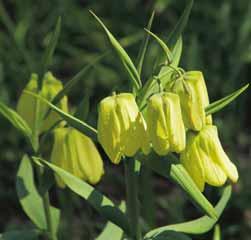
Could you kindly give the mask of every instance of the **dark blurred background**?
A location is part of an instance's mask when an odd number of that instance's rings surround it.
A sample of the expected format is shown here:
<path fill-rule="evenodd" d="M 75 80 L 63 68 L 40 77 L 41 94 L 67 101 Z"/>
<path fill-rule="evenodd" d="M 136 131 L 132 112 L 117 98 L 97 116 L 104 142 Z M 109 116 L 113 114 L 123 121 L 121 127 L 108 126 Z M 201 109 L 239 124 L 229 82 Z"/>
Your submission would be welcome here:
<path fill-rule="evenodd" d="M 185 0 L 73 0 L 52 0 L 48 1 L 30 0 L 0 0 L 0 99 L 14 108 L 21 91 L 29 79 L 30 74 L 37 71 L 42 55 L 58 16 L 62 16 L 62 30 L 50 70 L 65 83 L 85 66 L 110 47 L 102 30 L 88 12 L 91 8 L 102 19 L 115 36 L 122 41 L 132 59 L 136 59 L 146 24 L 153 9 L 157 10 L 152 31 L 163 37 L 167 37 L 180 16 L 186 4 Z M 251 2 L 247 0 L 225 0 L 219 1 L 205 0 L 195 1 L 191 16 L 183 37 L 184 42 L 181 66 L 187 70 L 200 70 L 204 72 L 211 101 L 218 99 L 242 86 L 250 81 L 251 67 Z M 250 240 L 251 230 L 251 181 L 250 136 L 251 132 L 250 117 L 251 96 L 249 90 L 221 112 L 214 115 L 215 123 L 219 128 L 220 136 L 225 149 L 239 169 L 241 179 L 234 187 L 234 193 L 221 221 L 224 238 L 229 240 L 240 239 Z M 0 232 L 18 228 L 25 228 L 30 225 L 21 208 L 15 192 L 15 176 L 23 151 L 27 147 L 20 136 L 5 119 L 0 116 Z M 90 70 L 69 96 L 71 106 L 77 106 L 86 94 L 90 95 L 91 106 L 88 121 L 96 126 L 97 103 L 105 96 L 114 91 L 128 91 L 128 81 L 123 68 L 114 54 L 109 54 L 102 61 Z M 65 209 L 60 231 L 63 239 L 93 239 L 105 223 L 85 202 L 67 191 L 52 190 L 54 205 L 61 205 Z M 154 190 L 156 194 L 156 205 L 157 225 L 173 223 L 201 215 L 184 196 L 181 190 L 165 179 L 154 176 Z M 98 187 L 108 195 L 119 201 L 124 195 L 123 170 L 121 166 L 113 166 L 105 159 L 106 175 Z M 151 75 L 158 50 L 157 44 L 151 41 L 143 71 L 143 82 Z M 207 195 L 212 194 L 213 189 L 207 189 Z M 207 239 L 213 239 L 210 232 Z M 69 200 L 74 203 L 69 206 Z M 205 239 L 200 236 L 195 239 Z"/>

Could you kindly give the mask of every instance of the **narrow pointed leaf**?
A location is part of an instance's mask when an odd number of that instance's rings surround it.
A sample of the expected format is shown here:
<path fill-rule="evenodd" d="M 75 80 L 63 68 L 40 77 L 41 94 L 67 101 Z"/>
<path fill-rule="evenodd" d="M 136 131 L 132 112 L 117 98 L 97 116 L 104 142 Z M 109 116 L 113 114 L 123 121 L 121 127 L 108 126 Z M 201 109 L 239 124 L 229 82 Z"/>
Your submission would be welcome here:
<path fill-rule="evenodd" d="M 31 142 L 32 131 L 24 119 L 15 111 L 4 104 L 5 103 L 0 102 L 0 114 L 2 114 L 5 118 L 9 120 L 12 125 L 17 129 Z"/>
<path fill-rule="evenodd" d="M 149 34 L 155 39 L 162 49 L 166 56 L 168 63 L 172 63 L 173 57 L 171 52 L 167 45 L 165 44 L 163 40 L 161 40 L 158 36 L 147 29 L 144 30 Z"/>
<path fill-rule="evenodd" d="M 170 154 L 169 154 L 168 159 L 162 160 L 164 159 L 159 158 L 155 155 L 152 157 L 147 157 L 149 158 L 145 159 L 138 158 L 140 159 L 142 164 L 144 164 L 160 175 L 171 179 L 181 187 L 188 195 L 195 204 L 197 206 L 205 213 L 211 217 L 215 219 L 217 218 L 217 214 L 213 206 L 212 205 L 205 197 L 200 191 L 190 176 L 185 169 L 181 164 L 177 163 L 178 162 L 176 158 Z"/>
<path fill-rule="evenodd" d="M 188 3 L 184 10 L 182 15 L 175 26 L 173 30 L 169 36 L 167 42 L 171 49 L 175 46 L 174 45 L 181 36 L 183 32 L 185 27 L 187 24 L 191 11 L 193 4 L 193 0 L 188 0 Z"/>
<path fill-rule="evenodd" d="M 172 51 L 173 61 L 172 60 L 172 65 L 176 67 L 179 65 L 182 52 L 183 42 L 182 43 L 182 38 L 180 35 L 180 37 L 177 41 Z"/>
<path fill-rule="evenodd" d="M 138 58 L 137 71 L 138 69 L 139 76 L 141 76 L 142 69 L 145 57 L 146 52 L 149 42 L 149 38 L 150 38 L 149 34 L 145 34 L 145 37 L 140 48 L 140 50 Z M 150 30 L 151 30 L 152 25 L 154 18 L 155 12 L 153 11 L 150 18 L 148 23 L 147 25 L 147 29 Z"/>
<path fill-rule="evenodd" d="M 234 92 L 223 98 L 212 103 L 208 106 L 207 106 L 205 110 L 207 115 L 209 115 L 217 112 L 229 104 L 233 101 L 249 87 L 249 84 L 246 84 L 246 85 Z"/>
<path fill-rule="evenodd" d="M 23 91 L 27 94 L 29 94 L 39 99 L 43 102 L 47 104 L 52 110 L 56 112 L 71 126 L 75 128 L 81 132 L 85 134 L 91 138 L 95 141 L 96 141 L 97 130 L 92 127 L 86 123 L 63 111 L 44 98 L 38 95 L 28 91 Z"/>
<path fill-rule="evenodd" d="M 141 86 L 142 85 L 139 74 L 138 74 L 137 70 L 132 61 L 126 52 L 120 44 L 111 33 L 104 24 L 99 17 L 98 17 L 93 13 L 95 12 L 90 11 L 90 12 L 103 28 L 110 42 L 114 49 L 117 53 L 121 61 L 129 75 L 130 79 L 131 78 L 133 86 L 138 90 Z"/>
<path fill-rule="evenodd" d="M 129 227 L 127 219 L 124 213 L 118 208 L 114 204 L 111 200 L 102 194 L 89 184 L 75 176 L 66 171 L 61 168 L 42 159 L 36 158 L 32 158 L 37 162 L 41 163 L 45 165 L 55 172 L 59 176 L 60 176 L 66 185 L 75 193 L 86 200 L 103 216 L 108 220 L 120 227 L 126 232 L 128 232 Z"/>
<path fill-rule="evenodd" d="M 111 238 L 111 235 L 113 240 L 121 240 L 123 235 L 123 230 L 119 227 L 111 222 L 108 222 L 101 233 L 95 240 L 106 240 Z M 122 202 L 119 207 L 125 214 L 125 202 Z"/>
<path fill-rule="evenodd" d="M 218 220 L 218 218 L 216 219 L 211 218 L 207 216 L 202 216 L 204 217 L 198 218 L 198 219 L 186 222 L 162 227 L 152 230 L 145 235 L 144 239 L 151 239 L 152 236 L 156 236 L 166 231 L 174 231 L 181 232 L 189 234 L 203 234 L 211 230 L 215 224 Z M 222 194 L 221 198 L 215 207 L 215 209 L 217 212 L 218 216 L 220 216 L 224 210 L 231 196 L 231 187 L 230 185 L 226 187 L 225 187 Z"/>
<path fill-rule="evenodd" d="M 37 190 L 35 186 L 34 179 L 33 169 L 30 161 L 27 155 L 24 155 L 20 164 L 19 169 L 17 175 L 16 184 L 17 194 L 22 207 L 24 211 L 31 220 L 38 228 L 42 230 L 46 230 L 47 226 L 43 203 L 42 199 Z M 52 220 L 53 229 L 55 234 L 58 227 L 60 216 L 60 211 L 54 207 L 50 207 L 50 209 Z"/>

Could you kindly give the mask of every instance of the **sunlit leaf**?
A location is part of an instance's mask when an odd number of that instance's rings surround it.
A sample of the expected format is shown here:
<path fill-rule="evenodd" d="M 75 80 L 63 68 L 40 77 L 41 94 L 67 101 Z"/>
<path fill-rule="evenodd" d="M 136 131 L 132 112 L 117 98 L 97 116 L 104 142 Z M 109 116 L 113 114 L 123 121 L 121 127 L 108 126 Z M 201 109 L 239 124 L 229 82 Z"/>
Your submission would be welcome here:
<path fill-rule="evenodd" d="M 163 40 L 158 37 L 158 36 L 147 29 L 144 30 L 149 34 L 155 39 L 162 49 L 166 56 L 167 60 L 169 64 L 173 62 L 172 61 L 173 57 L 171 52 L 167 45 L 165 44 Z"/>
<path fill-rule="evenodd" d="M 28 91 L 24 91 L 24 93 L 29 94 L 39 99 L 43 102 L 47 104 L 52 110 L 56 112 L 71 126 L 90 137 L 94 140 L 96 140 L 97 130 L 92 127 L 86 123 L 63 111 L 41 96 Z"/>
<path fill-rule="evenodd" d="M 203 212 L 207 214 L 213 218 L 217 218 L 217 214 L 213 206 L 212 205 L 205 197 L 200 191 L 190 176 L 182 165 L 178 163 L 177 159 L 173 155 L 169 154 L 167 159 L 162 159 L 155 155 L 152 155 L 147 158 L 144 158 L 140 159 L 142 164 L 144 164 L 160 175 L 171 179 L 175 182 L 185 191 L 195 204 L 196 206 L 200 206 L 198 207 L 203 210 Z"/>
<path fill-rule="evenodd" d="M 43 201 L 37 190 L 35 186 L 34 179 L 33 169 L 30 160 L 27 155 L 24 155 L 20 164 L 19 169 L 17 175 L 16 184 L 17 194 L 22 207 L 24 211 L 31 220 L 39 229 L 46 230 L 47 228 L 46 218 L 45 215 Z M 57 232 L 60 216 L 60 211 L 54 207 L 50 207 L 50 210 L 53 228 L 54 234 Z"/>
<path fill-rule="evenodd" d="M 215 207 L 215 211 L 216 210 L 219 217 L 216 219 L 211 218 L 207 216 L 204 216 L 195 220 L 190 221 L 182 223 L 170 225 L 154 229 L 149 232 L 145 235 L 144 239 L 151 239 L 152 236 L 156 236 L 166 231 L 174 231 L 181 232 L 189 234 L 203 234 L 211 230 L 215 224 L 225 208 L 231 196 L 231 186 L 226 186 L 223 191 L 221 198 Z"/>
<path fill-rule="evenodd" d="M 223 98 L 212 103 L 208 106 L 207 106 L 205 110 L 207 115 L 209 115 L 217 112 L 229 104 L 233 101 L 242 93 L 249 87 L 249 84 L 246 84 L 246 85 L 234 92 Z"/>
<path fill-rule="evenodd" d="M 141 82 L 140 77 L 132 61 L 126 52 L 120 44 L 111 33 L 104 24 L 99 17 L 98 17 L 93 13 L 95 12 L 90 11 L 90 12 L 103 28 L 108 38 L 114 49 L 117 53 L 128 74 L 132 81 L 132 83 L 136 89 L 140 89 L 141 85 L 142 85 Z"/>
<path fill-rule="evenodd" d="M 34 158 L 35 161 L 41 163 L 45 165 L 55 172 L 73 192 L 77 194 L 86 200 L 104 217 L 109 221 L 113 222 L 115 224 L 120 227 L 126 232 L 128 232 L 129 226 L 128 221 L 124 213 L 118 208 L 114 204 L 111 200 L 102 194 L 89 184 L 75 176 L 66 171 L 61 168 L 42 159 Z"/>

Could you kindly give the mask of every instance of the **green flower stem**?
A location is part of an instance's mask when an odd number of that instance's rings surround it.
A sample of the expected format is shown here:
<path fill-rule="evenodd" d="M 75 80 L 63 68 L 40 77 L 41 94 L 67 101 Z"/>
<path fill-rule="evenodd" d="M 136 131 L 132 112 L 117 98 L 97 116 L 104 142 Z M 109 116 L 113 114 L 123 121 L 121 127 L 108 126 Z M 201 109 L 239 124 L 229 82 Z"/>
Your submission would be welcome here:
<path fill-rule="evenodd" d="M 135 159 L 131 158 L 126 158 L 128 159 L 124 159 L 125 169 L 125 173 L 126 189 L 127 197 L 126 201 L 128 218 L 129 218 L 130 227 L 131 237 L 136 240 L 141 240 L 142 236 L 141 229 L 139 221 L 139 211 L 138 190 L 138 178 L 137 174 L 134 170 L 135 163 Z"/>
<path fill-rule="evenodd" d="M 48 238 L 50 240 L 57 240 L 57 235 L 56 237 L 55 231 L 53 231 L 52 221 L 51 218 L 50 207 L 49 192 L 47 191 L 41 196 L 42 198 L 44 210 L 46 221 L 47 226 Z M 39 150 L 40 146 L 39 141 L 39 128 L 40 124 L 39 111 L 40 106 L 39 101 L 38 99 L 36 102 L 36 114 L 35 125 L 33 129 L 32 128 L 33 131 L 32 138 L 35 156 L 38 157 L 40 156 Z M 41 184 L 43 172 L 43 169 L 37 165 L 36 166 L 36 171 L 38 178 L 39 184 Z"/>
<path fill-rule="evenodd" d="M 47 239 L 50 240 L 57 240 L 57 235 L 56 237 L 55 232 L 53 228 L 51 215 L 50 208 L 50 204 L 49 193 L 48 191 L 44 193 L 45 194 L 41 196 L 42 198 L 43 205 L 44 209 L 45 216 L 47 228 Z M 40 184 L 42 180 L 43 170 L 40 166 L 36 165 L 35 164 L 36 171 L 38 178 L 38 180 L 39 184 Z"/>

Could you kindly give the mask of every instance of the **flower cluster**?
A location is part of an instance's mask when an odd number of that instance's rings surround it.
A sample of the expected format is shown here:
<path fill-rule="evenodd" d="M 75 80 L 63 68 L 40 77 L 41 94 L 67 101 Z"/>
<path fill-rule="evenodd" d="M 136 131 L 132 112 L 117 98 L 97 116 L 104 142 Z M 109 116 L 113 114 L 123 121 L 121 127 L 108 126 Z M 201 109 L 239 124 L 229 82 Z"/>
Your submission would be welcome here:
<path fill-rule="evenodd" d="M 224 184 L 228 177 L 235 183 L 238 178 L 238 173 L 236 167 L 229 159 L 223 149 L 219 140 L 216 126 L 213 125 L 212 115 L 206 116 L 205 109 L 209 104 L 209 99 L 207 89 L 202 72 L 196 71 L 184 72 L 180 71 L 172 78 L 168 81 L 163 91 L 154 94 L 148 99 L 147 108 L 144 114 L 140 112 L 133 94 L 127 93 L 123 93 L 106 98 L 101 101 L 99 108 L 98 131 L 98 139 L 107 154 L 113 163 L 119 163 L 123 156 L 131 156 L 135 155 L 137 151 L 142 150 L 144 154 L 148 154 L 151 148 L 158 154 L 162 156 L 172 152 L 179 153 L 181 162 L 202 192 L 206 183 L 215 186 L 220 186 Z"/>
<path fill-rule="evenodd" d="M 64 122 L 59 123 L 62 119 L 58 114 L 52 111 L 48 113 L 49 108 L 47 104 L 23 91 L 19 99 L 17 107 L 17 111 L 26 121 L 31 128 L 32 129 L 37 128 L 39 135 L 54 127 L 54 142 L 51 155 L 51 162 L 78 177 L 92 184 L 96 184 L 101 178 L 104 172 L 102 159 L 95 145 L 91 139 L 77 130 L 65 126 Z M 42 82 L 42 88 L 39 90 L 38 78 L 37 74 L 32 74 L 30 80 L 24 90 L 37 94 L 49 101 L 52 101 L 55 96 L 63 89 L 63 84 L 49 72 L 44 75 Z M 67 113 L 68 111 L 68 100 L 66 96 L 64 96 L 57 105 L 62 110 Z M 65 185 L 62 179 L 56 175 L 56 181 L 58 185 L 63 188 Z M 35 125 L 39 122 L 39 126 Z"/>

